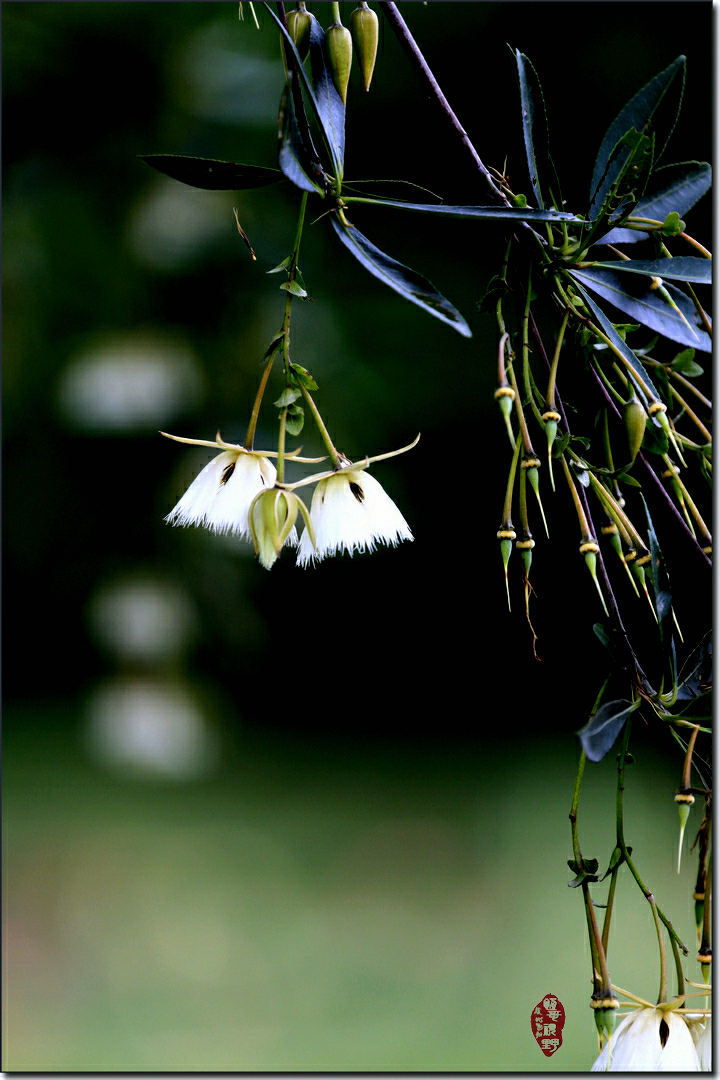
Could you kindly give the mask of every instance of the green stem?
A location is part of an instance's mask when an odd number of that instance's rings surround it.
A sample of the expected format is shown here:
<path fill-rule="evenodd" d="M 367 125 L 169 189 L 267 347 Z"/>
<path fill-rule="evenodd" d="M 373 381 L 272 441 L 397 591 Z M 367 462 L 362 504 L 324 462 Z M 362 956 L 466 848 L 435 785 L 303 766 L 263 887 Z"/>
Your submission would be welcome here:
<path fill-rule="evenodd" d="M 623 813 L 623 802 L 625 759 L 627 754 L 632 724 L 632 716 L 629 716 L 625 724 L 622 747 L 618 756 L 618 773 L 616 793 L 616 831 L 617 845 L 621 850 L 627 865 L 638 886 L 646 899 L 650 900 L 652 894 L 640 877 L 633 863 L 624 838 Z M 685 955 L 687 955 L 688 950 L 661 909 L 656 905 L 655 909 L 660 919 Z"/>
<path fill-rule="evenodd" d="M 546 401 L 548 408 L 555 410 L 555 386 L 560 353 L 569 317 L 569 310 L 566 309 L 560 329 L 552 361 Z"/>
<path fill-rule="evenodd" d="M 501 528 L 511 528 L 512 504 L 512 497 L 517 466 L 522 439 L 518 434 L 516 441 L 506 491 Z"/>
<path fill-rule="evenodd" d="M 342 466 L 338 453 L 323 422 L 318 410 L 313 400 L 302 382 L 298 381 L 298 385 L 309 408 L 312 413 L 317 426 L 323 441 L 326 447 L 334 469 L 339 470 Z"/>
<path fill-rule="evenodd" d="M 278 443 L 277 472 L 277 482 L 284 483 L 285 445 L 286 426 L 287 410 L 287 406 L 281 410 Z"/>
<path fill-rule="evenodd" d="M 332 21 L 333 25 L 337 25 L 341 24 L 340 9 L 338 2 L 331 2 L 330 6 L 331 10 Z"/>
<path fill-rule="evenodd" d="M 613 869 L 611 873 L 611 880 L 607 900 L 602 935 L 602 944 L 607 959 L 609 939 L 609 934 L 617 880 L 620 864 L 619 862 Z"/>
<path fill-rule="evenodd" d="M 544 421 L 536 403 L 530 377 L 529 350 L 529 314 L 532 285 L 532 264 L 531 262 L 528 277 L 525 306 L 522 322 L 522 344 L 523 366 L 523 381 L 526 395 L 539 424 L 544 428 Z"/>
<path fill-rule="evenodd" d="M 660 956 L 660 987 L 657 1002 L 659 1004 L 667 1000 L 667 963 L 664 943 L 662 929 L 658 915 L 657 906 L 653 895 L 649 894 L 647 898 L 651 908 L 655 925 L 658 940 Z"/>
<path fill-rule="evenodd" d="M 582 866 L 582 856 L 579 843 L 577 824 L 577 818 L 581 785 L 586 761 L 586 757 L 585 752 L 581 750 L 581 752 L 569 818 L 571 823 L 571 831 L 574 859 L 580 873 Z M 607 679 L 601 691 L 601 695 L 607 684 Z M 596 705 L 593 709 L 595 712 Z"/>
<path fill-rule="evenodd" d="M 250 420 L 243 446 L 245 450 L 252 451 L 254 444 L 254 439 L 260 407 L 272 366 L 276 355 L 280 348 L 280 342 L 269 356 L 262 376 L 260 385 L 254 402 Z"/>

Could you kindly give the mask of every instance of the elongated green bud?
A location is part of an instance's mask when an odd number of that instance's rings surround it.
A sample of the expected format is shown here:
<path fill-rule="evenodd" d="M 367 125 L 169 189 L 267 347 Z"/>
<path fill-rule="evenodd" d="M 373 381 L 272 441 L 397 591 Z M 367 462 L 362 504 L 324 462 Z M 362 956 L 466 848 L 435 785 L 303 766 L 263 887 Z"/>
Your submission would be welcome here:
<path fill-rule="evenodd" d="M 276 487 L 260 493 L 254 500 L 249 510 L 249 523 L 256 553 L 259 557 L 261 565 L 270 570 L 276 560 L 294 525 L 298 512 L 300 499 L 292 493 Z"/>
<path fill-rule="evenodd" d="M 683 839 L 690 810 L 690 806 L 695 802 L 694 797 L 691 792 L 684 790 L 679 790 L 675 796 L 675 801 L 678 807 L 680 822 L 680 827 L 678 853 L 677 872 L 680 873 L 682 846 Z"/>
<path fill-rule="evenodd" d="M 288 29 L 302 60 L 305 60 L 309 52 L 312 17 L 306 10 L 305 2 L 300 2 L 297 8 L 288 13 L 287 17 Z"/>
<path fill-rule="evenodd" d="M 378 18 L 375 12 L 371 10 L 365 0 L 361 0 L 358 7 L 350 14 L 350 26 L 355 47 L 357 51 L 362 72 L 366 91 L 369 89 L 374 69 L 377 51 L 379 30 L 378 23 Z"/>
<path fill-rule="evenodd" d="M 345 104 L 352 60 L 352 40 L 351 33 L 338 21 L 326 30 L 325 37 L 328 58 L 335 86 L 344 104 Z"/>
<path fill-rule="evenodd" d="M 647 415 L 640 401 L 633 391 L 632 397 L 623 407 L 623 417 L 632 461 L 634 461 L 641 447 L 647 422 Z"/>

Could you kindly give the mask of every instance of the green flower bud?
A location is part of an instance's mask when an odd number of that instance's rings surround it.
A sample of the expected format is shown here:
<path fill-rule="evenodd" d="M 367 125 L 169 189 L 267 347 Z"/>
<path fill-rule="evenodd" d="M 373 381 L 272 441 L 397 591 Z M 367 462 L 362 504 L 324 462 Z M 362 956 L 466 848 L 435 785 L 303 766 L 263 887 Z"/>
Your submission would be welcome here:
<path fill-rule="evenodd" d="M 379 30 L 378 25 L 378 18 L 375 12 L 371 10 L 365 0 L 361 0 L 358 7 L 350 14 L 350 24 L 352 35 L 362 71 L 366 92 L 369 89 L 374 69 L 377 51 Z"/>
<path fill-rule="evenodd" d="M 594 1016 L 599 1035 L 602 1037 L 604 1031 L 608 1035 L 612 1035 L 616 1025 L 617 1013 L 619 1006 L 618 1000 L 611 996 L 602 995 L 598 992 L 598 996 L 593 996 L 590 1004 L 594 1012 Z"/>
<path fill-rule="evenodd" d="M 306 10 L 305 2 L 300 2 L 297 8 L 289 12 L 287 16 L 287 21 L 289 32 L 303 62 L 308 55 L 310 44 L 310 33 L 312 21 L 312 17 Z"/>
<path fill-rule="evenodd" d="M 647 415 L 644 408 L 633 391 L 632 398 L 623 406 L 623 417 L 632 461 L 634 461 L 642 444 L 647 420 Z"/>
<path fill-rule="evenodd" d="M 344 105 L 345 104 L 352 60 L 352 39 L 350 31 L 338 22 L 329 27 L 325 34 L 325 39 L 328 58 L 334 83 Z"/>
<path fill-rule="evenodd" d="M 252 503 L 249 514 L 249 523 L 256 554 L 265 568 L 270 569 L 276 560 L 285 542 L 289 538 L 297 517 L 300 499 L 292 493 L 275 487 L 259 494 Z"/>

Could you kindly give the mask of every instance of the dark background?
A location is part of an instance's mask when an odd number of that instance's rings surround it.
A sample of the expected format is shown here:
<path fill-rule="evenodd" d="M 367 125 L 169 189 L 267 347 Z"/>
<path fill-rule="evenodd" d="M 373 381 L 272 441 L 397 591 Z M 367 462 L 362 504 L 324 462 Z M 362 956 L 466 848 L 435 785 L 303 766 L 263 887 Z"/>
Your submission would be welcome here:
<path fill-rule="evenodd" d="M 252 263 L 226 213 L 226 228 L 163 273 L 134 257 L 127 224 L 139 202 L 161 181 L 136 155 L 171 151 L 271 165 L 274 161 L 273 97 L 266 104 L 267 122 L 250 126 L 193 116 L 191 79 L 183 65 L 193 33 L 238 13 L 221 4 L 8 4 L 4 15 L 5 324 L 5 527 L 5 699 L 73 698 L 106 664 L 87 636 L 86 603 L 107 576 L 140 566 L 177 577 L 198 604 L 202 626 L 192 664 L 222 685 L 248 720 L 297 728 L 346 726 L 433 733 L 437 722 L 418 706 L 440 696 L 445 704 L 444 738 L 478 723 L 458 708 L 480 692 L 525 713 L 561 677 L 596 658 L 591 624 L 598 616 L 591 583 L 575 555 L 575 525 L 546 490 L 548 518 L 563 522 L 548 545 L 536 527 L 534 614 L 542 664 L 533 662 L 517 564 L 514 570 L 515 612 L 506 613 L 496 537 L 507 467 L 502 428 L 493 403 L 495 320 L 475 310 L 505 242 L 499 229 L 356 208 L 352 219 L 381 247 L 429 277 L 470 320 L 475 336 L 468 342 L 373 281 L 340 249 L 326 221 L 305 230 L 302 265 L 316 305 L 296 306 L 295 360 L 311 367 L 321 387 L 317 398 L 339 445 L 350 455 L 384 452 L 423 433 L 417 450 L 378 469 L 416 534 L 416 542 L 370 557 L 334 559 L 301 574 L 287 556 L 269 573 L 203 537 L 162 524 L 187 479 L 176 476 L 183 450 L 159 439 L 155 431 L 79 434 L 58 409 L 58 380 L 70 360 L 98 333 L 120 336 L 146 326 L 173 330 L 191 346 L 205 374 L 203 403 L 173 420 L 172 431 L 201 438 L 241 436 L 254 394 L 264 344 L 258 310 L 263 303 L 270 331 L 281 321 L 282 295 L 265 272 L 290 248 L 297 195 L 289 184 L 233 195 L 259 259 Z M 583 209 L 598 140 L 625 101 L 682 50 L 689 56 L 683 115 L 665 161 L 709 158 L 710 8 L 703 4 L 543 5 L 539 4 L 408 4 L 406 13 L 436 75 L 487 164 L 506 167 L 516 191 L 526 189 L 516 78 L 506 41 L 530 54 L 544 86 L 553 150 L 568 206 Z M 348 118 L 347 178 L 402 178 L 421 183 L 450 202 L 484 202 L 483 187 L 455 136 L 426 100 L 393 35 L 384 25 L 376 76 L 369 95 L 353 77 Z M 308 648 L 334 687 L 356 686 L 343 700 L 342 716 L 292 695 L 292 708 L 269 707 L 259 689 L 262 671 L 295 670 Z M 249 18 L 227 31 L 244 51 L 270 61 L 278 48 L 263 9 L 259 34 Z M 360 649 L 368 658 L 363 692 L 337 666 L 337 654 Z M 709 199 L 691 215 L 694 234 L 708 238 Z M 320 447 L 310 424 L 301 437 L 307 452 Z M 263 412 L 267 445 L 272 445 L 272 408 Z M 311 364 L 302 351 L 303 337 L 315 343 Z M 42 663 L 33 643 L 42 625 Z M 324 345 L 321 334 L 330 320 L 334 335 Z M 593 703 L 589 687 L 579 715 Z M 322 211 L 316 199 L 309 221 Z"/>
<path fill-rule="evenodd" d="M 282 318 L 284 295 L 266 273 L 291 250 L 299 195 L 289 184 L 225 195 L 192 190 L 159 177 L 137 155 L 177 152 L 274 167 L 282 70 L 276 34 L 259 4 L 260 33 L 234 3 L 4 3 L 4 662 L 9 973 L 7 1069 L 292 1068 L 587 1069 L 595 1038 L 586 1003 L 587 949 L 580 898 L 565 887 L 568 809 L 577 757 L 576 731 L 586 720 L 608 667 L 591 627 L 603 614 L 577 550 L 578 526 L 567 497 L 541 480 L 551 542 L 535 514 L 532 615 L 541 662 L 534 660 L 517 556 L 510 563 L 513 614 L 508 614 L 497 538 L 510 454 L 495 403 L 496 327 L 477 307 L 506 247 L 502 229 L 355 207 L 349 219 L 381 249 L 426 276 L 467 317 L 474 334 L 468 341 L 369 277 L 339 244 L 317 200 L 310 201 L 300 263 L 314 303 L 293 305 L 293 355 L 320 383 L 315 397 L 338 447 L 353 459 L 395 449 L 423 432 L 416 450 L 373 469 L 410 524 L 416 541 L 300 571 L 288 553 L 266 572 L 245 543 L 164 524 L 163 518 L 211 455 L 161 439 L 158 428 L 193 438 L 242 440 L 260 375 L 259 360 Z M 530 55 L 543 85 L 553 153 L 569 209 L 585 210 L 594 158 L 603 134 L 626 101 L 682 51 L 689 58 L 684 107 L 664 162 L 711 159 L 711 5 L 703 3 L 406 3 L 399 5 L 440 84 L 486 164 L 507 171 L 515 191 L 528 191 L 512 45 Z M 484 189 L 466 153 L 426 97 L 389 28 L 383 26 L 375 78 L 368 94 L 353 71 L 348 104 L 346 178 L 414 181 L 453 203 L 484 203 Z M 220 751 L 197 781 L 189 770 L 157 785 L 151 757 L 117 761 L 93 748 L 87 729 L 104 692 L 162 686 L 194 702 Z M 641 749 L 632 832 L 692 933 L 691 876 L 667 879 L 677 842 L 673 793 L 681 761 L 667 731 L 637 723 Z M 687 646 L 699 638 L 709 621 L 710 579 L 660 509 L 656 510 Z M 651 997 L 658 968 L 645 908 L 627 880 L 614 979 Z M 121 407 L 125 385 L 93 382 L 104 357 L 139 359 L 166 355 L 173 401 L 149 385 L 146 410 Z M 566 1058 L 544 1059 L 528 1034 L 527 1016 L 551 984 L 569 1015 Z M 586 827 L 602 861 L 614 846 L 612 761 L 590 771 Z M 651 614 L 614 566 L 612 580 L 651 676 L 656 637 Z M 708 245 L 711 203 L 708 197 L 688 215 L 689 232 Z M 558 379 L 592 413 L 570 355 Z M 271 388 L 255 445 L 271 449 L 275 438 Z M 309 422 L 299 441 L 310 457 L 323 447 Z M 233 206 L 258 256 L 254 262 L 236 234 Z M 327 4 L 310 6 L 327 25 Z M 133 651 L 124 633 L 146 641 Z"/>

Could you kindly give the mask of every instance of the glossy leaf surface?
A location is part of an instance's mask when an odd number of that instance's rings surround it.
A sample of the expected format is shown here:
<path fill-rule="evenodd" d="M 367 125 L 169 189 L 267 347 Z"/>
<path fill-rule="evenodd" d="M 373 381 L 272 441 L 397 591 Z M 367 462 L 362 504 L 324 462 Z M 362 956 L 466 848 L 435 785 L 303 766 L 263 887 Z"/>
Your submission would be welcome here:
<path fill-rule="evenodd" d="M 160 154 L 158 155 L 140 155 L 142 160 L 164 174 L 187 185 L 208 190 L 241 190 L 262 187 L 281 181 L 284 177 L 279 170 L 230 162 L 180 155 Z"/>
<path fill-rule="evenodd" d="M 281 170 L 288 179 L 303 191 L 324 193 L 322 183 L 323 170 L 310 137 L 302 99 L 297 81 L 293 72 L 289 72 L 288 79 L 281 100 L 279 113 L 280 135 L 279 155 L 278 159 Z"/>
<path fill-rule="evenodd" d="M 675 664 L 675 653 L 673 635 L 672 604 L 672 596 L 669 579 L 665 563 L 645 497 L 641 495 L 646 517 L 650 545 L 653 589 L 655 597 L 655 608 L 658 621 L 662 649 L 664 657 L 670 666 L 672 678 L 674 682 L 676 673 Z"/>
<path fill-rule="evenodd" d="M 557 211 L 553 209 L 539 209 L 495 206 L 462 206 L 438 204 L 415 203 L 367 197 L 347 196 L 344 201 L 350 204 L 365 204 L 381 206 L 449 217 L 483 220 L 542 222 L 580 222 L 584 220 L 570 213 Z"/>
<path fill-rule="evenodd" d="M 712 631 L 708 631 L 684 665 L 680 675 L 678 692 L 677 696 L 678 700 L 692 700 L 699 697 L 708 691 L 712 684 L 713 665 L 712 644 Z"/>
<path fill-rule="evenodd" d="M 633 128 L 638 132 L 642 132 L 650 121 L 676 78 L 684 80 L 685 56 L 680 56 L 667 68 L 642 88 L 621 111 L 608 130 L 601 144 L 594 167 L 590 193 L 591 202 L 589 216 L 593 221 L 624 165 L 626 155 L 612 156 L 615 148 L 623 136 Z"/>
<path fill-rule="evenodd" d="M 342 158 L 338 155 L 336 139 L 331 130 L 327 131 L 323 119 L 323 110 L 315 95 L 313 87 L 294 43 L 289 34 L 269 4 L 265 1 L 264 6 L 284 39 L 286 54 L 292 56 L 295 69 L 298 74 L 314 116 L 320 128 L 327 151 L 332 161 L 334 172 L 338 177 L 342 175 Z M 318 28 L 322 31 L 318 23 Z"/>
<path fill-rule="evenodd" d="M 633 212 L 632 216 L 664 221 L 669 213 L 676 212 L 681 216 L 693 207 L 710 188 L 712 181 L 712 169 L 708 163 L 687 162 L 676 165 L 667 166 L 654 174 L 655 182 L 661 182 L 662 186 L 654 193 L 641 199 Z M 647 238 L 648 233 L 620 227 L 612 230 L 601 239 L 598 243 L 634 243 Z"/>
<path fill-rule="evenodd" d="M 333 216 L 332 223 L 337 234 L 342 242 L 366 270 L 400 295 L 421 307 L 442 321 L 452 326 L 464 337 L 472 336 L 468 324 L 450 302 L 437 291 L 427 279 L 385 254 L 376 247 L 353 226 L 345 226 Z"/>
<path fill-rule="evenodd" d="M 659 276 L 666 280 L 676 280 L 697 283 L 712 284 L 712 260 L 689 256 L 682 256 L 669 259 L 643 260 L 620 260 L 609 262 L 598 261 L 593 263 L 593 268 L 599 267 L 616 270 L 622 273 L 632 273 L 653 276 Z"/>
<path fill-rule="evenodd" d="M 629 715 L 639 707 L 640 701 L 632 702 L 625 699 L 619 699 L 603 705 L 577 734 L 587 758 L 591 761 L 598 762 L 609 752 L 623 727 Z"/>
<path fill-rule="evenodd" d="M 618 333 L 610 321 L 604 313 L 592 299 L 584 288 L 580 287 L 580 291 L 586 303 L 590 309 L 599 326 L 618 350 L 626 359 L 628 364 L 638 376 L 652 392 L 655 398 L 659 400 L 660 396 L 647 372 L 630 348 Z"/>
<path fill-rule="evenodd" d="M 664 286 L 693 329 L 689 328 L 677 312 L 640 276 L 621 275 L 606 269 L 584 269 L 571 271 L 573 277 L 612 304 L 621 311 L 673 341 L 708 352 L 713 348 L 708 334 L 698 326 L 699 320 L 691 300 L 669 283 Z M 645 383 L 649 381 L 646 372 L 643 376 Z"/>
<path fill-rule="evenodd" d="M 515 56 L 517 64 L 520 89 L 523 131 L 527 162 L 531 185 L 538 208 L 544 209 L 540 180 L 540 174 L 545 174 L 548 158 L 548 136 L 547 121 L 542 93 L 537 75 L 532 64 L 524 54 L 516 49 Z"/>
<path fill-rule="evenodd" d="M 345 138 L 345 106 L 335 85 L 327 52 L 327 43 L 326 36 L 317 19 L 311 15 L 310 42 L 310 59 L 314 93 L 318 105 L 320 122 L 330 145 L 337 172 L 338 178 L 342 180 L 344 160 Z"/>

